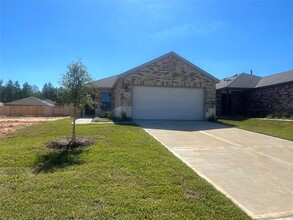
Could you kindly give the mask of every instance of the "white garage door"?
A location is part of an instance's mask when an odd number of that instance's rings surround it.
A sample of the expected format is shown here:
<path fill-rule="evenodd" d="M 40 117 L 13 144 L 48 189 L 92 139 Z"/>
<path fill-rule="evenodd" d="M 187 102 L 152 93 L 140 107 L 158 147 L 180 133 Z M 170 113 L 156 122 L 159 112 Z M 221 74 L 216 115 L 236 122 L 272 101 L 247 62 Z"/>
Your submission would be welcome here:
<path fill-rule="evenodd" d="M 203 89 L 183 88 L 177 88 L 155 87 L 133 87 L 133 119 L 155 119 L 178 120 L 203 120 L 204 100 L 204 94 Z"/>

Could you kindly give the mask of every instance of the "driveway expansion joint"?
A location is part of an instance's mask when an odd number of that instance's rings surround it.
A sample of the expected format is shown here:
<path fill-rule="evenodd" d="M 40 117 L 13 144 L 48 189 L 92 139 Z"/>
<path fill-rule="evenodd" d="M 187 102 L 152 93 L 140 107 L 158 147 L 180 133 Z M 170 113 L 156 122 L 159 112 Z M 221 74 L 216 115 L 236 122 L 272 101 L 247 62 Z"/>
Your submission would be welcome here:
<path fill-rule="evenodd" d="M 151 135 L 171 152 L 199 175 L 230 199 L 250 216 L 254 219 L 293 219 L 293 174 L 292 170 L 293 164 L 293 142 L 265 135 L 230 127 L 204 121 L 193 122 L 167 121 L 136 121 L 145 131 Z"/>

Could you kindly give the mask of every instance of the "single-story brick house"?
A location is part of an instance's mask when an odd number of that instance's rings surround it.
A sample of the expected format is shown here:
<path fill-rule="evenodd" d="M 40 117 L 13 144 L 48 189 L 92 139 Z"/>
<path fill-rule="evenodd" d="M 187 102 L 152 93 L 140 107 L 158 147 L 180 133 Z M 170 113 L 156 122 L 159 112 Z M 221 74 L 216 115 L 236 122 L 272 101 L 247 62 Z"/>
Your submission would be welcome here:
<path fill-rule="evenodd" d="M 210 74 L 173 52 L 170 52 L 135 68 L 118 75 L 96 81 L 92 84 L 99 89 L 99 95 L 100 105 L 96 110 L 97 115 L 103 116 L 108 111 L 112 111 L 114 117 L 119 118 L 125 116 L 134 119 L 162 119 L 185 120 L 202 120 L 207 118 L 216 112 L 216 84 L 219 80 Z"/>
<path fill-rule="evenodd" d="M 245 73 L 237 74 L 222 80 L 216 85 L 217 91 L 217 116 L 243 116 L 264 117 L 275 114 L 286 116 L 293 116 L 293 70 L 288 71 L 264 77 L 257 76 Z"/>

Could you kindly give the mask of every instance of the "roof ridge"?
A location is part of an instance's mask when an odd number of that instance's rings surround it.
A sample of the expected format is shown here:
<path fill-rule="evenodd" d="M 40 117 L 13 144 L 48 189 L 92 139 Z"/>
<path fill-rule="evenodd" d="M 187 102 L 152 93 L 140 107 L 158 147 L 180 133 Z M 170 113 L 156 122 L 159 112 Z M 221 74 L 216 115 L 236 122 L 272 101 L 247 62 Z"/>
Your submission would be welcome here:
<path fill-rule="evenodd" d="M 182 57 L 176 53 L 172 51 L 169 53 L 171 53 L 178 58 L 187 63 L 196 69 L 202 72 L 203 72 L 212 79 L 216 82 L 219 82 L 219 79 L 218 79 L 204 70 L 192 63 L 183 57 Z"/>
<path fill-rule="evenodd" d="M 228 85 L 231 85 L 236 84 L 234 83 L 241 79 L 241 76 L 246 75 L 256 77 L 260 78 L 259 79 L 259 80 L 257 84 L 261 81 L 262 77 L 250 74 L 246 73 L 244 73 L 244 72 L 240 74 L 236 79 L 231 82 L 232 83 Z M 255 85 L 254 88 L 256 87 Z"/>
<path fill-rule="evenodd" d="M 278 73 L 262 77 L 261 79 L 255 87 L 256 88 L 263 87 L 267 86 L 280 84 L 286 82 L 291 82 L 291 81 L 293 82 L 293 78 L 292 76 L 292 81 L 291 79 L 291 78 L 288 80 L 282 81 L 282 80 L 278 82 L 272 83 L 265 84 L 266 79 L 267 80 L 271 78 L 271 79 L 275 77 L 281 76 L 285 76 L 284 75 L 292 73 L 293 76 L 293 70 L 293 69 L 291 70 L 285 71 Z M 264 83 L 265 85 L 261 85 Z"/>
<path fill-rule="evenodd" d="M 235 74 L 234 77 L 236 75 L 236 77 L 238 77 L 232 81 L 231 79 L 231 82 L 227 84 L 227 86 L 225 87 L 232 85 L 233 82 L 237 81 L 237 79 L 239 79 L 240 76 L 244 74 L 245 73 L 239 73 L 241 74 Z M 233 76 L 230 77 L 223 78 L 225 79 L 233 77 Z"/>
<path fill-rule="evenodd" d="M 155 62 L 172 54 L 172 55 L 176 54 L 175 52 L 171 51 L 167 53 L 156 58 L 146 62 L 142 64 L 128 70 L 117 75 L 119 77 L 126 75 L 134 71 L 142 68 Z"/>

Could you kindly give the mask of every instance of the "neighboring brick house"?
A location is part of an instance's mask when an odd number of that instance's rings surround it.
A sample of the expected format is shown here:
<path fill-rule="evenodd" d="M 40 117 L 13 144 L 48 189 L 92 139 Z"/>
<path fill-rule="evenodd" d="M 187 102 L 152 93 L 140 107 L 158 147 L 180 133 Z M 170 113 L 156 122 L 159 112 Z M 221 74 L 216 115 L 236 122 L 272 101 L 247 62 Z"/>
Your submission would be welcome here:
<path fill-rule="evenodd" d="M 293 70 L 289 71 L 280 73 L 265 77 L 261 77 L 244 73 L 239 74 L 223 79 L 216 85 L 217 89 L 217 116 L 247 116 L 264 117 L 273 114 L 277 114 L 285 116 L 293 116 Z"/>
<path fill-rule="evenodd" d="M 93 83 L 99 90 L 100 107 L 96 111 L 98 115 L 102 116 L 108 111 L 112 111 L 114 117 L 122 117 L 123 114 L 130 118 L 137 119 L 164 119 L 187 120 L 204 120 L 216 112 L 216 84 L 219 80 L 203 70 L 173 52 L 171 52 L 144 64 L 119 75 L 114 76 L 104 79 L 98 80 Z"/>

